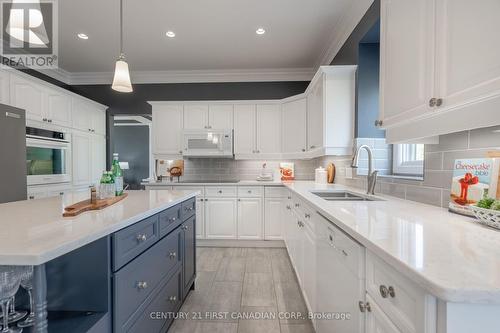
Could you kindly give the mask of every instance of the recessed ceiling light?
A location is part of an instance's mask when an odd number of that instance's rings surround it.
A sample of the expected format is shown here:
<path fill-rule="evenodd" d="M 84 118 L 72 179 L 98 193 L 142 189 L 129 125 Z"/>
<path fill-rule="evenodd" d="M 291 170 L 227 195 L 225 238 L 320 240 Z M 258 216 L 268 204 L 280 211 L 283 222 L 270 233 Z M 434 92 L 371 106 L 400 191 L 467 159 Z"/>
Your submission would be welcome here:
<path fill-rule="evenodd" d="M 259 28 L 256 30 L 256 34 L 261 35 L 265 34 L 266 30 L 263 28 Z"/>
<path fill-rule="evenodd" d="M 77 34 L 78 38 L 85 40 L 89 39 L 88 35 L 87 35 L 83 33 L 79 33 Z"/>
<path fill-rule="evenodd" d="M 166 34 L 166 36 L 172 38 L 176 36 L 174 32 L 172 31 L 167 31 Z"/>

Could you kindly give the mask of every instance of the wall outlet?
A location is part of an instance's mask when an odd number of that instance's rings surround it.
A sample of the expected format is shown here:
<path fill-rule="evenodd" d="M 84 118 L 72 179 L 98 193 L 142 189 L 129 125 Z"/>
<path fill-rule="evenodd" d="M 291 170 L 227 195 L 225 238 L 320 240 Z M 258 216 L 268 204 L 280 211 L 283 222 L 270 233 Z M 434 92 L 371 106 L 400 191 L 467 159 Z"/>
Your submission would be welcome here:
<path fill-rule="evenodd" d="M 351 167 L 345 167 L 345 178 L 349 179 L 353 179 L 353 168 Z"/>

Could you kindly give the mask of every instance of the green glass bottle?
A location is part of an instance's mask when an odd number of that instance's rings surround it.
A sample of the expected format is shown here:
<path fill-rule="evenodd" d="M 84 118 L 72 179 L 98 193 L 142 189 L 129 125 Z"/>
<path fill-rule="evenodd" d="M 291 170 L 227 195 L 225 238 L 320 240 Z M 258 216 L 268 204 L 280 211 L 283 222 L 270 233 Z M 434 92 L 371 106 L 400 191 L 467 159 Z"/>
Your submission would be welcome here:
<path fill-rule="evenodd" d="M 113 156 L 112 170 L 112 174 L 114 179 L 116 196 L 119 196 L 123 194 L 123 174 L 121 169 L 119 163 L 118 153 L 114 153 Z"/>

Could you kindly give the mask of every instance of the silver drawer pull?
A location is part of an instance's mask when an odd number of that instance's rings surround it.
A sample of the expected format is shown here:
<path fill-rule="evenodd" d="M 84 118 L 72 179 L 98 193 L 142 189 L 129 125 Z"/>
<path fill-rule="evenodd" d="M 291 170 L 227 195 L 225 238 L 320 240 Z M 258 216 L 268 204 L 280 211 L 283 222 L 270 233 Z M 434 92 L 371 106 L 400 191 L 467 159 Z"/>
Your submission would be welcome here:
<path fill-rule="evenodd" d="M 138 234 L 136 238 L 138 242 L 143 242 L 147 240 L 147 238 L 146 234 Z"/>
<path fill-rule="evenodd" d="M 175 259 L 177 255 L 176 252 L 170 252 L 169 255 L 170 259 Z"/>
<path fill-rule="evenodd" d="M 185 226 L 182 226 L 182 230 L 188 230 L 189 227 L 187 225 L 183 225 Z"/>
<path fill-rule="evenodd" d="M 289 204 L 288 206 L 287 204 L 286 209 L 291 210 L 291 208 Z"/>
<path fill-rule="evenodd" d="M 310 218 L 310 214 L 305 214 L 305 218 Z"/>
<path fill-rule="evenodd" d="M 177 301 L 177 297 L 175 296 L 170 296 L 169 299 L 170 302 L 176 302 Z"/>
<path fill-rule="evenodd" d="M 389 289 L 384 285 L 380 285 L 379 290 L 380 294 L 382 298 L 387 298 L 389 295 Z"/>
<path fill-rule="evenodd" d="M 137 282 L 137 288 L 140 289 L 146 289 L 148 286 L 147 282 L 143 281 L 139 281 L 141 282 Z"/>
<path fill-rule="evenodd" d="M 396 296 L 395 290 L 394 287 L 390 286 L 388 287 L 389 295 L 391 298 L 395 298 Z"/>
<path fill-rule="evenodd" d="M 253 192 L 250 190 L 248 190 L 247 193 L 250 194 Z"/>
<path fill-rule="evenodd" d="M 299 203 L 295 203 L 295 207 L 297 208 L 301 205 Z"/>
<path fill-rule="evenodd" d="M 178 219 L 175 217 L 168 219 L 172 222 L 176 221 Z"/>
<path fill-rule="evenodd" d="M 221 194 L 223 193 L 222 190 L 219 190 L 218 193 Z"/>
<path fill-rule="evenodd" d="M 367 312 L 371 312 L 371 307 L 369 302 L 366 302 L 366 303 L 362 301 L 359 301 L 359 308 L 362 313 Z"/>

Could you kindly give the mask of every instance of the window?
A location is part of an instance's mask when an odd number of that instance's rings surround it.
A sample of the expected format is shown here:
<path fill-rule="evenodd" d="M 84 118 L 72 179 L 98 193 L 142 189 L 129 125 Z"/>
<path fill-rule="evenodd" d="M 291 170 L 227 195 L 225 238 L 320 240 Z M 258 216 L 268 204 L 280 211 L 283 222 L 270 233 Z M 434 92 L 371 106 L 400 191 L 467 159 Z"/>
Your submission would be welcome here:
<path fill-rule="evenodd" d="M 424 160 L 424 144 L 394 144 L 393 147 L 393 175 L 404 175 L 423 176 Z"/>

